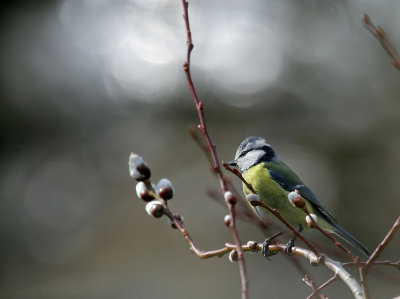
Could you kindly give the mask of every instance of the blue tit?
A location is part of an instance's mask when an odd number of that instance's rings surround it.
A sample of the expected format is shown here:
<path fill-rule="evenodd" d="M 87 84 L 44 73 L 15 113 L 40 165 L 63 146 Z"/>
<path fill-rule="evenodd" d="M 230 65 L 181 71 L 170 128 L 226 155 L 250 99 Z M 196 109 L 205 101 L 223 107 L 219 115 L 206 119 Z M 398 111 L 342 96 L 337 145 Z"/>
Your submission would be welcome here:
<path fill-rule="evenodd" d="M 318 225 L 325 230 L 336 234 L 368 256 L 370 255 L 369 250 L 360 242 L 337 224 L 337 221 L 316 196 L 301 180 L 276 154 L 272 148 L 263 138 L 257 137 L 248 137 L 241 143 L 236 152 L 235 159 L 227 164 L 237 167 L 247 182 L 250 183 L 258 194 L 259 198 L 272 208 L 277 209 L 284 218 L 294 227 L 298 227 L 300 231 L 308 227 L 304 211 L 294 206 L 288 198 L 289 194 L 296 190 L 304 200 L 309 213 L 315 215 Z M 268 211 L 261 207 L 251 207 L 261 218 L 268 217 Z M 243 190 L 245 195 L 251 194 L 251 192 L 243 183 Z"/>

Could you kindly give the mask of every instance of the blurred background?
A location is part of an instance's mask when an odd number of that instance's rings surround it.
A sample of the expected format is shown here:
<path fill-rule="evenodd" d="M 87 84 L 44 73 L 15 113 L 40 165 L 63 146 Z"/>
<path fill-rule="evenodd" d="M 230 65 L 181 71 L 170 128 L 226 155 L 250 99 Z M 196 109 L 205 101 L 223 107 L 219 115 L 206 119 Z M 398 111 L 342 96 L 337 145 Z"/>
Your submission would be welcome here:
<path fill-rule="evenodd" d="M 201 249 L 217 249 L 233 239 L 222 222 L 227 210 L 206 196 L 207 190 L 218 190 L 218 182 L 209 171 L 209 165 L 203 154 L 187 133 L 188 126 L 197 125 L 198 119 L 182 70 L 186 48 L 181 2 L 176 0 L 65 0 L 13 1 L 0 3 L 0 95 L 1 99 L 0 192 L 0 298 L 240 298 L 239 266 L 226 258 L 200 260 L 190 253 L 184 239 L 167 225 L 165 219 L 153 219 L 145 213 L 143 202 L 136 197 L 135 182 L 129 177 L 127 161 L 131 151 L 141 154 L 152 169 L 154 183 L 164 176 L 173 182 L 176 194 L 169 206 L 185 217 L 185 225 Z M 219 1 L 190 1 L 190 15 L 195 48 L 192 55 L 192 73 L 200 98 L 204 101 L 208 127 L 221 159 L 230 161 L 242 139 L 250 135 L 263 136 L 314 191 L 344 227 L 371 249 L 381 241 L 399 214 L 400 150 L 400 75 L 379 43 L 360 23 L 361 13 L 368 13 L 375 24 L 383 27 L 395 48 L 400 49 L 400 2 L 395 0 L 331 1 L 309 0 L 283 0 Z M 277 255 L 269 263 L 258 254 L 246 254 L 251 298 L 305 298 L 311 290 L 300 281 L 302 276 L 285 256 Z M 371 276 L 371 289 L 376 298 L 390 298 L 400 294 L 398 270 L 380 267 L 383 272 Z M 255 226 L 239 222 L 241 240 L 264 240 L 265 236 Z M 330 298 L 350 298 L 351 294 L 341 282 L 336 282 L 322 292 Z M 332 276 L 328 270 L 312 267 L 300 259 L 318 285 Z M 400 238 L 398 234 L 381 257 L 399 260 Z M 317 233 L 309 232 L 308 237 L 329 249 L 330 244 Z"/>

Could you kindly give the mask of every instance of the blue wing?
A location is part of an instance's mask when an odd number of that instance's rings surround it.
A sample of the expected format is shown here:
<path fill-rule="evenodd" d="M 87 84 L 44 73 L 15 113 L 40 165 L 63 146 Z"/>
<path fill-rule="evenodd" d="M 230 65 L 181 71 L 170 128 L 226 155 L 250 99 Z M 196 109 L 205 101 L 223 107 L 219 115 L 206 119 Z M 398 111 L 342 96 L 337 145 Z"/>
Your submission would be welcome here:
<path fill-rule="evenodd" d="M 311 204 L 317 214 L 325 219 L 329 223 L 330 223 L 335 233 L 357 248 L 358 248 L 368 256 L 370 256 L 369 250 L 361 243 L 346 231 L 338 225 L 336 220 L 331 213 L 328 212 L 328 211 L 318 199 L 314 193 L 305 185 L 303 183 L 297 175 L 286 165 L 280 161 L 278 162 L 274 162 L 266 163 L 266 168 L 267 168 L 272 179 L 277 183 L 285 190 L 291 192 L 297 190 L 304 199 Z"/>
<path fill-rule="evenodd" d="M 281 162 L 282 163 L 279 168 L 266 166 L 272 179 L 277 183 L 284 189 L 289 192 L 293 191 L 298 190 L 303 198 L 309 201 L 315 210 L 319 212 L 324 218 L 330 222 L 336 223 L 337 221 L 333 216 L 323 205 L 312 191 L 312 190 L 302 183 L 302 182 L 298 177 L 291 169 Z M 284 173 L 289 172 L 287 176 L 278 170 L 284 170 Z M 276 168 L 274 169 L 270 168 Z"/>

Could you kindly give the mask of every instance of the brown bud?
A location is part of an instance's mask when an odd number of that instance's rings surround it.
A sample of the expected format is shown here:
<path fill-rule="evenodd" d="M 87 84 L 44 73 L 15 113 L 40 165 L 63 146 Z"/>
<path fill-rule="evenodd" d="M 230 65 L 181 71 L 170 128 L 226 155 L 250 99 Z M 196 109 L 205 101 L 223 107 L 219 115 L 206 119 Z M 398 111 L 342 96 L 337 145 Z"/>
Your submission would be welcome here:
<path fill-rule="evenodd" d="M 151 174 L 150 168 L 145 164 L 143 163 L 141 164 L 140 164 L 136 167 L 137 171 L 141 174 L 141 177 L 137 180 L 148 180 L 150 178 Z"/>
<path fill-rule="evenodd" d="M 318 217 L 314 214 L 310 214 L 306 216 L 306 221 L 310 229 L 311 228 L 317 228 L 317 225 L 316 224 L 318 220 Z"/>
<path fill-rule="evenodd" d="M 306 205 L 306 204 L 304 200 L 300 195 L 299 197 L 298 197 L 293 200 L 293 204 L 298 208 L 303 209 Z"/>
<path fill-rule="evenodd" d="M 288 194 L 288 198 L 291 203 L 296 207 L 302 209 L 306 206 L 306 204 L 304 200 L 301 196 L 299 191 L 298 190 L 294 190 L 296 191 L 293 191 Z"/>
<path fill-rule="evenodd" d="M 232 217 L 230 215 L 226 215 L 224 218 L 224 221 L 225 225 L 229 227 L 230 225 L 231 227 L 232 221 Z"/>
<path fill-rule="evenodd" d="M 237 201 L 237 199 L 235 195 L 231 192 L 230 191 L 226 191 L 224 194 L 225 201 L 229 204 L 231 205 L 235 205 Z"/>
<path fill-rule="evenodd" d="M 146 202 L 150 202 L 150 201 L 154 200 L 154 198 L 152 194 L 147 191 L 149 190 L 142 190 L 139 195 L 140 198 Z"/>
<path fill-rule="evenodd" d="M 259 206 L 260 202 L 260 199 L 258 195 L 256 194 L 251 193 L 246 196 L 247 201 L 253 206 Z"/>
<path fill-rule="evenodd" d="M 142 181 L 150 179 L 151 173 L 150 169 L 145 162 L 142 157 L 132 152 L 129 158 L 129 167 L 130 175 L 135 179 L 138 181 Z"/>
<path fill-rule="evenodd" d="M 252 251 L 257 251 L 258 249 L 258 243 L 255 241 L 249 241 L 248 240 L 247 245 Z"/>
<path fill-rule="evenodd" d="M 154 217 L 156 218 L 160 218 L 163 214 L 164 210 L 164 206 L 159 202 L 157 200 L 153 200 L 153 201 L 147 203 L 146 206 L 146 211 L 149 215 Z"/>
<path fill-rule="evenodd" d="M 154 196 L 153 196 L 148 188 L 144 182 L 138 182 L 136 185 L 136 192 L 138 197 L 147 202 L 154 200 Z"/>
<path fill-rule="evenodd" d="M 236 250 L 232 250 L 229 254 L 229 258 L 231 262 L 237 262 L 238 260 L 238 252 Z"/>
<path fill-rule="evenodd" d="M 168 200 L 172 198 L 173 197 L 174 189 L 171 183 L 168 179 L 164 178 L 158 182 L 158 183 L 156 187 L 157 189 L 158 196 L 165 200 Z"/>

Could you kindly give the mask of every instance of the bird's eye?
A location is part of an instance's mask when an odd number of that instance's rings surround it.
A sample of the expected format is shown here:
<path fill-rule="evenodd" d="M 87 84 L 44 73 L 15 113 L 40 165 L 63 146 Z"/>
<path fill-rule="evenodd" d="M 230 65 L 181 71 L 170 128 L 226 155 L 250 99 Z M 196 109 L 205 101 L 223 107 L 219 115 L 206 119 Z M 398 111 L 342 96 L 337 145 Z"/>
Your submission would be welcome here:
<path fill-rule="evenodd" d="M 242 151 L 239 156 L 239 158 L 244 156 L 251 150 L 244 150 L 246 151 Z"/>

